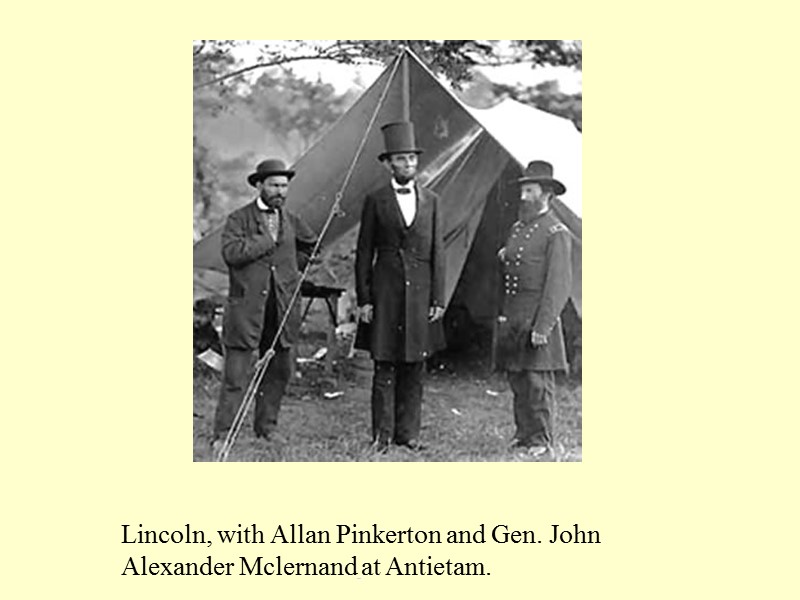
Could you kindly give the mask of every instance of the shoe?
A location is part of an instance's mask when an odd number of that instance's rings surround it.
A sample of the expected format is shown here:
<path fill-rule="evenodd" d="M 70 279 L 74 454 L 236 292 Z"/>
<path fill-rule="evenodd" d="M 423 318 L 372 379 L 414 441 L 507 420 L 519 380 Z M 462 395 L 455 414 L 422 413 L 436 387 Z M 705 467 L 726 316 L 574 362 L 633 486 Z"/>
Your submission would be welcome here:
<path fill-rule="evenodd" d="M 213 460 L 217 460 L 218 457 L 224 445 L 224 440 L 220 438 L 216 438 L 211 441 L 210 446 Z"/>
<path fill-rule="evenodd" d="M 373 451 L 379 454 L 385 454 L 387 451 L 388 453 L 389 445 L 388 441 L 384 440 L 373 440 L 371 447 Z"/>
<path fill-rule="evenodd" d="M 411 440 L 406 442 L 397 442 L 397 445 L 404 447 L 414 452 L 423 451 L 426 449 L 426 446 L 417 440 Z"/>
<path fill-rule="evenodd" d="M 257 439 L 262 439 L 265 441 L 269 441 L 274 431 L 271 427 L 267 429 L 255 429 L 255 434 Z"/>
<path fill-rule="evenodd" d="M 542 456 L 550 451 L 548 446 L 539 445 L 535 445 L 530 447 L 527 453 L 530 457 L 536 458 Z"/>

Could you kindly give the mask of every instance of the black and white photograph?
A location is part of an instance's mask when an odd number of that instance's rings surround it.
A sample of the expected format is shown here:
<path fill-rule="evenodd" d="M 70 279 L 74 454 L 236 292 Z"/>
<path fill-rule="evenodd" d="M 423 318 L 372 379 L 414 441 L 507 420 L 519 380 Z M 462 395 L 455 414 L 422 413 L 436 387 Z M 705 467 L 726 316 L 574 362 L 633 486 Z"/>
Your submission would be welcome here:
<path fill-rule="evenodd" d="M 582 462 L 582 44 L 580 40 L 194 40 L 193 51 L 193 459 L 198 462 Z"/>

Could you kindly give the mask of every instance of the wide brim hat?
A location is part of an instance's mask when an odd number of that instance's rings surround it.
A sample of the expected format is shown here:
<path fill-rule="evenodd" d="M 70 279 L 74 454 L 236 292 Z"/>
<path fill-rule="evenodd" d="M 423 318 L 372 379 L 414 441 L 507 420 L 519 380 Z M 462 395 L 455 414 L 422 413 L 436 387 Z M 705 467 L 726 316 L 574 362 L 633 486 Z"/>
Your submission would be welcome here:
<path fill-rule="evenodd" d="M 414 124 L 409 121 L 403 121 L 386 124 L 380 128 L 384 138 L 384 151 L 377 158 L 382 161 L 393 154 L 404 153 L 411 153 L 420 154 L 424 151 L 417 146 L 415 139 Z"/>
<path fill-rule="evenodd" d="M 537 183 L 551 186 L 557 195 L 561 195 L 565 193 L 566 189 L 565 185 L 553 177 L 553 168 L 551 164 L 545 161 L 531 161 L 523 172 L 523 176 L 518 179 L 519 184 L 528 183 Z"/>
<path fill-rule="evenodd" d="M 290 180 L 294 177 L 295 172 L 287 168 L 285 163 L 279 159 L 268 159 L 263 161 L 256 166 L 256 171 L 247 176 L 247 181 L 251 186 L 256 187 L 258 183 L 270 176 L 279 175 L 285 176 Z"/>

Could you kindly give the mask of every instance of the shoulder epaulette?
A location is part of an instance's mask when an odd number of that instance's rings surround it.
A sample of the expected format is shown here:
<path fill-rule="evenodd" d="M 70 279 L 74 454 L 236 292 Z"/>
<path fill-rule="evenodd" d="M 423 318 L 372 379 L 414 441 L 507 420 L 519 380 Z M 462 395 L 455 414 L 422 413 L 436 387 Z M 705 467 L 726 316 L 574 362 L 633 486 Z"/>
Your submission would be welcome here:
<path fill-rule="evenodd" d="M 565 225 L 561 223 L 557 223 L 549 228 L 549 232 L 552 234 L 562 231 L 567 232 L 569 231 Z"/>

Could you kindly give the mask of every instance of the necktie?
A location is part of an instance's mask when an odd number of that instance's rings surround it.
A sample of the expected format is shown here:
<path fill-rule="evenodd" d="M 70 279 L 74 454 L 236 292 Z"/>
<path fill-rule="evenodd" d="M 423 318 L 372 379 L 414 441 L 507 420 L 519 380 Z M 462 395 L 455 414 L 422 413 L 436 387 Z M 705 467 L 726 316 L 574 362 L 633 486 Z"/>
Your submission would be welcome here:
<path fill-rule="evenodd" d="M 279 226 L 279 216 L 276 210 L 273 209 L 265 211 L 264 215 L 268 231 L 273 240 L 277 241 Z"/>
<path fill-rule="evenodd" d="M 410 188 L 401 187 L 400 188 L 396 188 L 395 191 L 398 194 L 410 194 L 411 192 Z"/>

